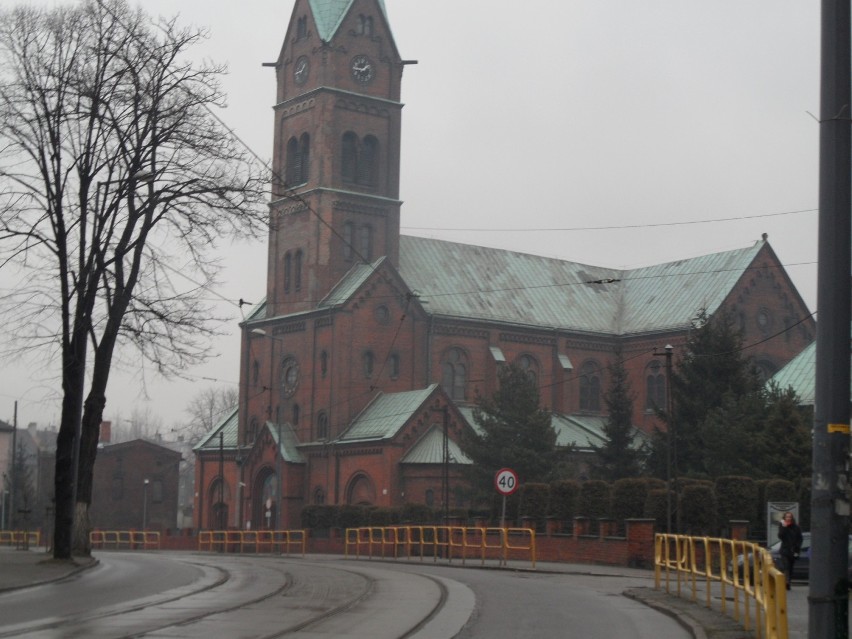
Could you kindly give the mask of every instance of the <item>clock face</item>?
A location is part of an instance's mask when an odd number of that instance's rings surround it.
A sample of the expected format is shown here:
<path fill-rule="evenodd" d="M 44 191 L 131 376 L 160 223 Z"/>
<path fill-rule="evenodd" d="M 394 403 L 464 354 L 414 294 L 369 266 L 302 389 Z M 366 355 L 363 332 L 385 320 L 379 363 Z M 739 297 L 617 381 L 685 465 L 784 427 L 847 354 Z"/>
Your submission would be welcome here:
<path fill-rule="evenodd" d="M 284 396 L 288 397 L 294 394 L 298 385 L 299 379 L 299 367 L 297 361 L 292 357 L 287 357 L 282 364 L 282 376 L 281 383 Z"/>
<path fill-rule="evenodd" d="M 303 84 L 307 80 L 309 71 L 309 62 L 307 57 L 303 56 L 298 58 L 294 67 L 294 79 L 297 84 Z"/>
<path fill-rule="evenodd" d="M 367 56 L 363 55 L 358 55 L 353 58 L 351 64 L 351 72 L 354 79 L 361 83 L 368 83 L 373 79 L 375 72 L 373 64 Z"/>

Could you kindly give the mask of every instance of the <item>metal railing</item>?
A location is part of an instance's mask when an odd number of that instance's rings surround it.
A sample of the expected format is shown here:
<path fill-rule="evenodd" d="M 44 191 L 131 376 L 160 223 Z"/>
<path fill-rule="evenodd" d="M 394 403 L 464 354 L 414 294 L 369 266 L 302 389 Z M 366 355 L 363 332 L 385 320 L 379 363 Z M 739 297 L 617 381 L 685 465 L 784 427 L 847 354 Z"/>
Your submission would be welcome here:
<path fill-rule="evenodd" d="M 7 545 L 26 548 L 30 546 L 35 546 L 37 547 L 41 545 L 41 536 L 40 531 L 8 530 L 2 530 L 0 533 L 0 545 Z"/>
<path fill-rule="evenodd" d="M 161 546 L 161 533 L 157 531 L 138 531 L 134 530 L 116 531 L 102 531 L 96 530 L 90 532 L 89 537 L 90 544 L 92 548 L 103 549 L 120 549 L 143 550 L 159 550 Z"/>
<path fill-rule="evenodd" d="M 276 551 L 289 555 L 293 549 L 304 557 L 306 553 L 307 541 L 307 530 L 266 530 L 246 531 L 234 530 L 202 531 L 198 532 L 198 551 L 238 552 L 271 553 Z"/>
<path fill-rule="evenodd" d="M 684 589 L 690 591 L 692 601 L 697 603 L 699 591 L 703 588 L 706 607 L 712 608 L 712 594 L 717 591 L 722 614 L 730 614 L 749 631 L 753 629 L 758 639 L 788 639 L 788 631 L 785 575 L 776 568 L 768 550 L 752 542 L 716 538 L 661 534 L 655 536 L 655 587 L 660 590 L 663 580 L 666 592 L 671 593 L 676 579 L 676 595 L 683 596 Z M 733 612 L 728 611 L 729 590 L 733 600 Z"/>
<path fill-rule="evenodd" d="M 483 566 L 487 560 L 497 560 L 500 565 L 505 565 L 508 559 L 520 556 L 535 568 L 536 558 L 535 531 L 527 528 L 477 527 L 435 526 L 401 526 L 348 528 L 345 532 L 345 556 L 354 555 L 357 560 L 363 554 L 368 558 L 375 556 L 410 559 L 431 556 L 435 562 L 440 556 L 450 561 L 460 559 L 463 565 L 469 559 L 479 559 Z"/>

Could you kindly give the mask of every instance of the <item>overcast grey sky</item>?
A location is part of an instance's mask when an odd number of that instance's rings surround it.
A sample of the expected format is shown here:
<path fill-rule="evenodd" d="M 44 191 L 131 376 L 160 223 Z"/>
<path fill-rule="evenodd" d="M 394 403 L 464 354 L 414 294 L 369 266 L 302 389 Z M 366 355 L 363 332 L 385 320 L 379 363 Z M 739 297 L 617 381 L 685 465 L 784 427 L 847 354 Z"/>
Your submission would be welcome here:
<path fill-rule="evenodd" d="M 384 0 L 401 57 L 420 61 L 403 74 L 402 232 L 621 268 L 629 268 L 748 246 L 765 233 L 808 306 L 816 309 L 818 126 L 812 114 L 818 114 L 819 4 L 797 0 L 750 0 L 703 2 L 684 0 L 527 0 Z M 170 16 L 179 11 L 183 23 L 208 26 L 211 37 L 197 53 L 229 65 L 225 86 L 230 104 L 219 116 L 262 158 L 271 157 L 274 72 L 260 64 L 276 60 L 293 5 L 292 0 L 143 0 L 148 13 Z M 129 416 L 134 407 L 162 416 L 168 429 L 185 420 L 184 407 L 193 395 L 207 386 L 238 383 L 238 307 L 222 303 L 233 320 L 215 346 L 221 355 L 204 366 L 186 372 L 189 380 L 164 382 L 148 370 L 123 362 L 111 380 L 105 417 Z M 0 419 L 11 419 L 13 401 L 19 400 L 19 422 L 57 423 L 60 391 L 56 370 L 35 361 L 4 362 L 0 374 Z M 257 301 L 265 294 L 266 246 L 262 244 L 224 247 L 230 266 L 224 273 L 223 298 Z M 0 0 L 4 8 L 18 3 Z"/>

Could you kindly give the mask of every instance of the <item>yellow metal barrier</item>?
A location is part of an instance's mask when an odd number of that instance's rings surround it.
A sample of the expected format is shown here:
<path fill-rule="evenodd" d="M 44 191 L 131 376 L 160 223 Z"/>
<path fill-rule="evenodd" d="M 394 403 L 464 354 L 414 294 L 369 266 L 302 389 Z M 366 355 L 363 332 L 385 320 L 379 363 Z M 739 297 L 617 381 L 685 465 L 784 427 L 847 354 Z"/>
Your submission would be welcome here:
<path fill-rule="evenodd" d="M 672 581 L 677 579 L 676 590 L 677 596 L 683 596 L 683 589 L 689 589 L 692 601 L 697 603 L 699 588 L 704 587 L 706 607 L 712 608 L 712 590 L 718 587 L 721 612 L 728 614 L 728 589 L 732 591 L 734 606 L 732 615 L 748 632 L 753 629 L 758 639 L 788 639 L 788 633 L 785 577 L 774 565 L 771 555 L 765 548 L 753 543 L 736 540 L 678 535 L 657 534 L 655 538 L 655 587 L 659 590 L 664 580 L 666 592 L 671 593 L 674 588 Z"/>
<path fill-rule="evenodd" d="M 104 549 L 112 548 L 117 549 L 137 549 L 146 550 L 150 549 L 159 550 L 161 546 L 161 533 L 157 531 L 137 531 L 133 530 L 123 531 L 104 531 L 96 530 L 90 532 L 89 537 L 91 548 Z"/>
<path fill-rule="evenodd" d="M 199 531 L 198 536 L 198 551 L 240 552 L 271 553 L 276 551 L 289 555 L 294 547 L 304 557 L 306 553 L 307 541 L 307 530 L 259 530 L 249 531 L 229 530 L 219 531 Z"/>
<path fill-rule="evenodd" d="M 0 545 L 31 546 L 40 546 L 41 539 L 39 531 L 4 530 L 0 532 Z"/>
<path fill-rule="evenodd" d="M 417 556 L 421 561 L 430 554 L 435 562 L 440 556 L 450 561 L 459 557 L 463 564 L 470 558 L 479 558 L 483 566 L 487 559 L 495 559 L 504 566 L 510 555 L 528 557 L 534 569 L 536 560 L 535 531 L 525 528 L 490 528 L 447 526 L 391 526 L 379 527 L 346 528 L 344 539 L 345 557 L 352 555 L 357 559 L 363 554 L 369 559 L 379 555 L 384 558 L 389 555 L 396 559 L 403 555 L 407 560 Z"/>

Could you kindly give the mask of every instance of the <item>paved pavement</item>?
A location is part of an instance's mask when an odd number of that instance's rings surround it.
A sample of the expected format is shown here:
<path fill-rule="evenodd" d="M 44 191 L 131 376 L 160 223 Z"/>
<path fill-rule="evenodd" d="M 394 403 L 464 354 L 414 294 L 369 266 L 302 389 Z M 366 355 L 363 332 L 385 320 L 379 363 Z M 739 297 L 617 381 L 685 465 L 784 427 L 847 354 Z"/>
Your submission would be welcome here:
<path fill-rule="evenodd" d="M 536 572 L 547 572 L 596 575 L 604 577 L 637 576 L 649 579 L 649 586 L 625 590 L 625 595 L 639 601 L 675 618 L 697 639 L 743 639 L 753 637 L 754 633 L 745 631 L 740 624 L 716 608 L 708 609 L 700 598 L 698 604 L 685 597 L 681 598 L 653 588 L 653 575 L 651 571 L 611 566 L 538 562 Z M 97 558 L 84 559 L 79 558 L 69 561 L 55 560 L 43 549 L 18 550 L 8 547 L 0 547 L 0 592 L 23 588 L 70 577 L 97 564 Z M 789 635 L 791 639 L 804 639 L 807 635 L 807 586 L 796 584 L 790 595 Z M 528 562 L 511 562 L 507 569 L 518 570 L 529 570 Z M 800 599 L 805 602 L 804 607 L 796 602 Z"/>

